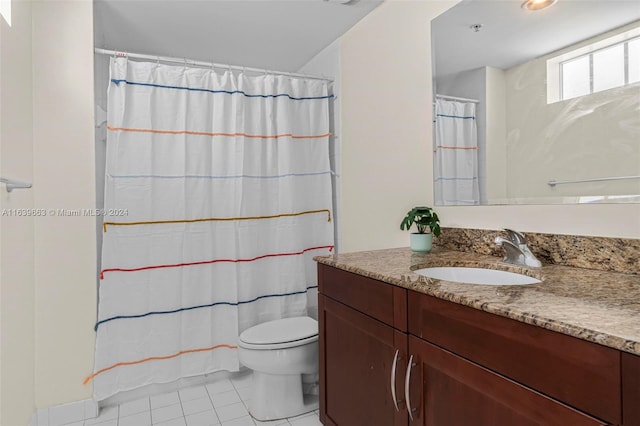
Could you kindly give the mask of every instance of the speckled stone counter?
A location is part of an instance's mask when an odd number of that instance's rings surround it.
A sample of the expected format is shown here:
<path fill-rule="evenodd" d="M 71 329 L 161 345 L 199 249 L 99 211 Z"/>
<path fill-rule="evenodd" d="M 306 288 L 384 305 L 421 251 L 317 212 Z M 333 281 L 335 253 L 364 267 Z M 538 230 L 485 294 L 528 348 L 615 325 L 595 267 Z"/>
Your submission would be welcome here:
<path fill-rule="evenodd" d="M 640 355 L 640 275 L 609 272 L 556 265 L 550 265 L 537 269 L 533 269 L 504 264 L 499 257 L 436 248 L 429 254 L 414 254 L 409 248 L 402 248 L 341 254 L 325 257 L 319 256 L 314 258 L 317 262 L 471 307 L 638 355 Z M 518 286 L 491 286 L 464 284 L 432 279 L 421 276 L 411 271 L 430 266 L 463 266 L 496 269 L 521 273 L 541 279 L 543 283 Z"/>

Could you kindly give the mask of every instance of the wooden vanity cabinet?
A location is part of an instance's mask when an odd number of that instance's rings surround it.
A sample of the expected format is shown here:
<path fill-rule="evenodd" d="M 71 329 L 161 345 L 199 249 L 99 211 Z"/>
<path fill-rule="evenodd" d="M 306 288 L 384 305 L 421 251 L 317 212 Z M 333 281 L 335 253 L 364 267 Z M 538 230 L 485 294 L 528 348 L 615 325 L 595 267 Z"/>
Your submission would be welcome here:
<path fill-rule="evenodd" d="M 378 281 L 322 265 L 318 265 L 319 279 L 319 329 L 320 419 L 325 426 L 407 426 L 407 413 L 403 400 L 403 382 L 406 370 L 407 335 L 406 330 L 406 290 Z M 397 396 L 395 405 L 393 399 L 394 392 Z"/>
<path fill-rule="evenodd" d="M 453 426 L 552 425 L 565 426 L 610 425 L 640 426 L 640 357 L 622 353 L 616 350 L 406 289 L 319 263 L 320 419 L 325 426 L 406 426 L 410 425 Z M 621 380 L 621 371 L 630 376 L 635 378 Z M 625 407 L 623 424 L 622 403 L 623 398 Z"/>

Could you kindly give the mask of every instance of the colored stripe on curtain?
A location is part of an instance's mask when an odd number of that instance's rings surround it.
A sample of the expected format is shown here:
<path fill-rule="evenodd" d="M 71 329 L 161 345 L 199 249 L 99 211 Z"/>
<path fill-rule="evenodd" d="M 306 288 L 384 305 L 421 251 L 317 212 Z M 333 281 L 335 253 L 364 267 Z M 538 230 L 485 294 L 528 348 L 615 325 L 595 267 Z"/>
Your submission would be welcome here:
<path fill-rule="evenodd" d="M 105 217 L 98 313 L 95 369 L 85 382 L 93 380 L 95 400 L 102 400 L 121 391 L 221 370 L 239 371 L 236 342 L 242 330 L 265 321 L 307 314 L 308 308 L 317 306 L 317 279 L 313 256 L 328 254 L 333 248 L 332 198 L 329 159 L 329 102 L 331 98 L 327 82 L 269 75 L 253 76 L 211 70 L 129 61 L 125 58 L 112 58 L 108 94 L 108 127 L 105 192 L 105 211 L 115 214 Z"/>
<path fill-rule="evenodd" d="M 477 132 L 475 108 L 475 103 L 464 103 L 437 99 L 435 103 L 435 121 L 434 174 L 435 204 L 440 205 L 472 205 L 479 204 L 478 156 Z"/>

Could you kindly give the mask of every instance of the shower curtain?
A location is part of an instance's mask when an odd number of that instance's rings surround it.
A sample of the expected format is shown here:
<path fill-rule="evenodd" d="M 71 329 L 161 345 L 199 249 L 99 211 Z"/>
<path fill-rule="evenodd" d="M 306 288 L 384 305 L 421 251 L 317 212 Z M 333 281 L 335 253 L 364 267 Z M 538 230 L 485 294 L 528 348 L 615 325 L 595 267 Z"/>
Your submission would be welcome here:
<path fill-rule="evenodd" d="M 470 102 L 464 103 L 437 99 L 435 103 L 435 128 L 434 169 L 435 203 L 439 205 L 472 205 L 479 204 L 478 155 L 477 132 L 475 110 L 476 105 Z"/>
<path fill-rule="evenodd" d="M 332 201 L 329 158 L 329 103 L 331 95 L 326 81 L 269 75 L 253 76 L 233 72 L 136 62 L 112 57 L 108 95 L 107 146 L 102 264 L 100 275 L 95 368 L 85 382 L 93 381 L 95 400 L 102 400 L 118 392 L 220 370 L 236 371 L 240 368 L 236 346 L 237 338 L 244 329 L 265 321 L 307 314 L 307 309 L 318 302 L 314 255 L 326 255 L 333 250 Z"/>

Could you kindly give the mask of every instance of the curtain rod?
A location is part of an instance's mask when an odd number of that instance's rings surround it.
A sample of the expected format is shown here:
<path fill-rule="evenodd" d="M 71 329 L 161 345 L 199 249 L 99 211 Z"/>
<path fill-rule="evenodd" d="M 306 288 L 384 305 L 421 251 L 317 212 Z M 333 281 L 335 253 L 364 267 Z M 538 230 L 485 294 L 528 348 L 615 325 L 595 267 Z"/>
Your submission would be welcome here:
<path fill-rule="evenodd" d="M 94 48 L 95 53 L 120 57 L 139 59 L 143 59 L 167 63 L 173 63 L 208 68 L 215 68 L 228 69 L 240 71 L 247 71 L 257 73 L 264 73 L 294 77 L 303 78 L 333 82 L 334 80 L 329 78 L 313 76 L 304 74 L 277 71 L 248 67 L 230 65 L 201 61 L 191 60 L 184 58 L 180 58 L 152 55 L 124 52 L 99 48 Z"/>
<path fill-rule="evenodd" d="M 479 100 L 472 99 L 452 96 L 442 95 L 436 94 L 435 97 L 438 98 L 448 100 L 459 101 L 464 102 L 479 103 Z"/>

